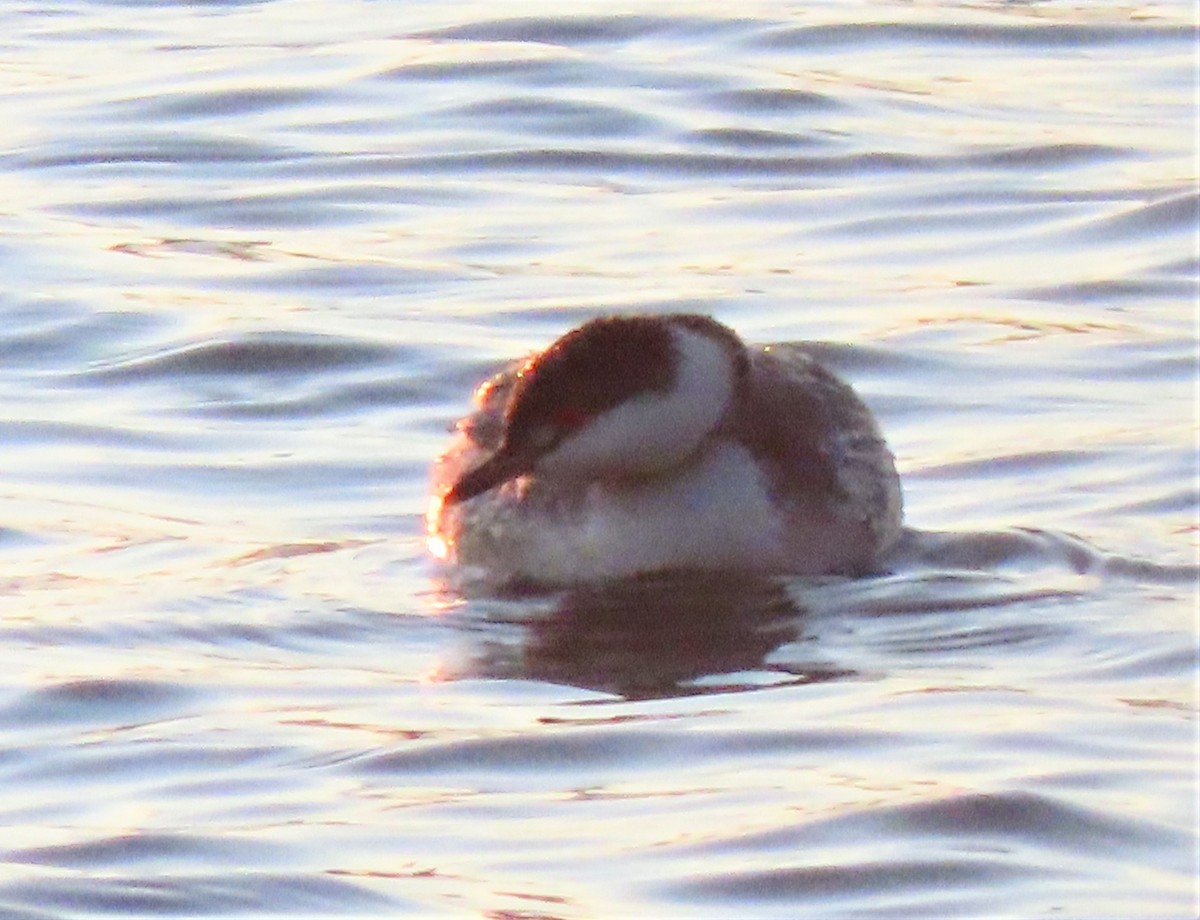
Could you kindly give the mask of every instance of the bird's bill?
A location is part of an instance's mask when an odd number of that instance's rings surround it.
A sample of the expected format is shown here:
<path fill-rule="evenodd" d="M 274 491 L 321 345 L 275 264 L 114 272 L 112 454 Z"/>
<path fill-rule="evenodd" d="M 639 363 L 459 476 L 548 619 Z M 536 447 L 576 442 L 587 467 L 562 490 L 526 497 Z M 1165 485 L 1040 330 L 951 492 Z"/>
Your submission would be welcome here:
<path fill-rule="evenodd" d="M 443 496 L 443 505 L 453 505 L 473 498 L 530 471 L 532 464 L 530 459 L 520 454 L 507 451 L 502 447 L 498 452 L 478 466 L 462 475 Z"/>

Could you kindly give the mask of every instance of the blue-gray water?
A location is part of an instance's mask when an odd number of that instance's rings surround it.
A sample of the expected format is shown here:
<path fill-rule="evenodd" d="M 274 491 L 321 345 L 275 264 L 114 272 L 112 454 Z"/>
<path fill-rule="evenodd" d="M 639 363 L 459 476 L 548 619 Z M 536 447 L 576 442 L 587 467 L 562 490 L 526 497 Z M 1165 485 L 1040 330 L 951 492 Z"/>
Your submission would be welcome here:
<path fill-rule="evenodd" d="M 220 916 L 461 916 L 508 920 L 602 917 L 1189 917 L 1197 914 L 1196 409 L 1197 176 L 1194 5 L 1181 2 L 514 3 L 288 2 L 170 4 L 78 1 L 0 6 L 0 748 L 0 915 L 5 917 Z M 426 471 L 480 377 L 598 312 L 709 311 L 752 340 L 828 339 L 828 359 L 868 399 L 898 456 L 912 534 L 907 554 L 888 575 L 849 583 L 658 581 L 547 597 L 460 597 L 424 552 Z"/>

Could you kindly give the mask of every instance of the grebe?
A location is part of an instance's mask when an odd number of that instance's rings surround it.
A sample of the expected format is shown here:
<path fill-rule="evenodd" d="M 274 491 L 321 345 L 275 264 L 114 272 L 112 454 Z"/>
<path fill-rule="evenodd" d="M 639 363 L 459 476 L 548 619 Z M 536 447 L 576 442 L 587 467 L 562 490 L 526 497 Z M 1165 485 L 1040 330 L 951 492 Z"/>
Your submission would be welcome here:
<path fill-rule="evenodd" d="M 455 439 L 435 465 L 428 523 L 429 546 L 437 556 L 501 582 L 567 585 L 673 570 L 726 570 L 817 575 L 867 573 L 901 533 L 902 501 L 894 460 L 868 408 L 849 386 L 820 365 L 801 343 L 749 348 L 731 329 L 704 315 L 675 314 L 601 317 L 568 332 L 543 351 L 487 380 L 476 392 L 474 412 L 458 423 Z"/>

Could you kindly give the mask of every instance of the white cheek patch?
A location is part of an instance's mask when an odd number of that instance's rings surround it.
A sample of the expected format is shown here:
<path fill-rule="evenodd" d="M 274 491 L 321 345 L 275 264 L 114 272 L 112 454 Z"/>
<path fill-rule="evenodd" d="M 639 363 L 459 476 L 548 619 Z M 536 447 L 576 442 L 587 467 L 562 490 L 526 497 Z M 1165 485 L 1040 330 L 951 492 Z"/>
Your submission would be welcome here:
<path fill-rule="evenodd" d="M 648 474 L 675 467 L 694 454 L 702 440 L 713 431 L 726 415 L 734 390 L 733 367 L 727 348 L 707 335 L 684 328 L 672 328 L 678 359 L 674 383 L 669 390 L 646 393 L 619 405 L 601 415 L 567 438 L 538 465 L 539 471 L 554 477 L 588 479 Z"/>

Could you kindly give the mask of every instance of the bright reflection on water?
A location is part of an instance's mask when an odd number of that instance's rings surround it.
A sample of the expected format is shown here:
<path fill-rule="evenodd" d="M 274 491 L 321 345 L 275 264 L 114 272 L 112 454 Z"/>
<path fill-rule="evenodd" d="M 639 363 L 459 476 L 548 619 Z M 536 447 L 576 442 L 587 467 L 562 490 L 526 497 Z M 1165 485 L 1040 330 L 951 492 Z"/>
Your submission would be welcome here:
<path fill-rule="evenodd" d="M 301 3 L 7 6 L 0 13 L 0 231 L 0 443 L 0 818 L 5 834 L 0 914 L 33 917 L 210 914 L 534 917 L 1194 916 L 1196 912 L 1197 235 L 1194 10 L 1184 3 L 861 3 L 824 5 L 548 5 Z M 889 574 L 856 582 L 662 578 L 545 595 L 459 590 L 422 545 L 428 469 L 480 379 L 587 318 L 607 310 L 712 312 L 752 341 L 826 340 L 825 359 L 869 401 L 898 456 L 911 532 Z"/>

